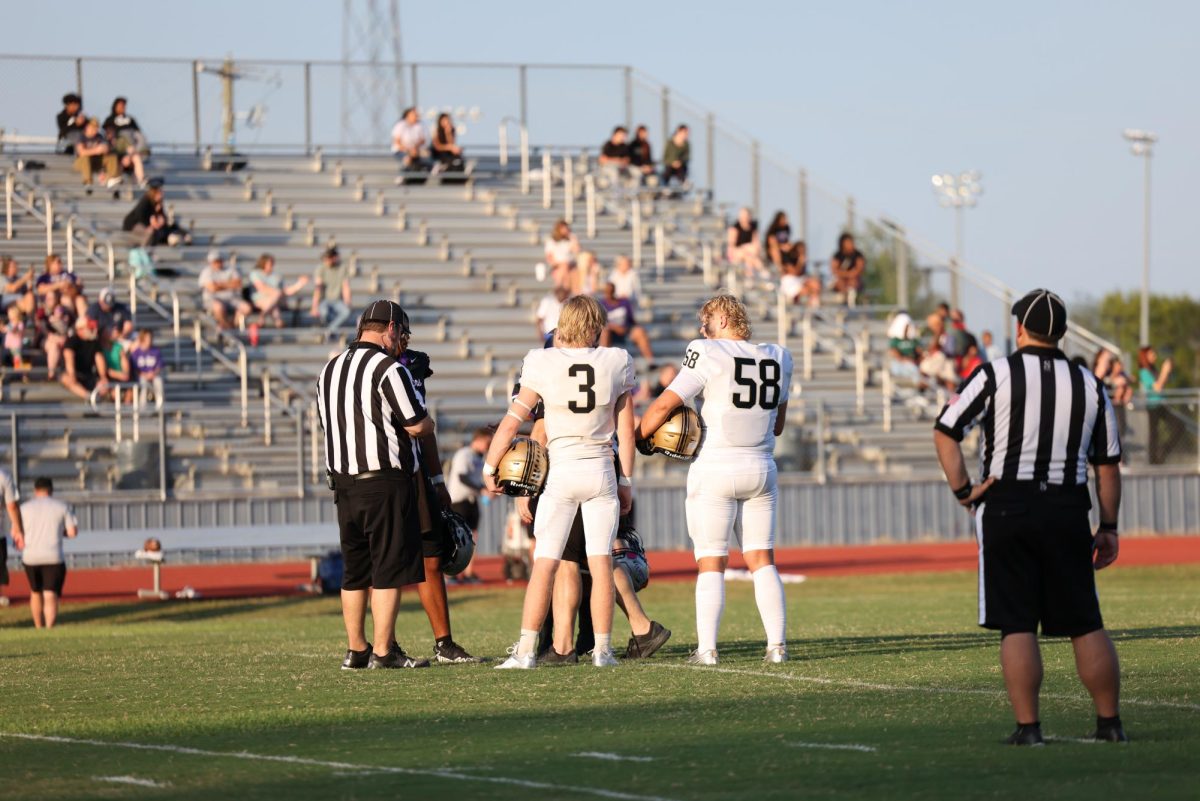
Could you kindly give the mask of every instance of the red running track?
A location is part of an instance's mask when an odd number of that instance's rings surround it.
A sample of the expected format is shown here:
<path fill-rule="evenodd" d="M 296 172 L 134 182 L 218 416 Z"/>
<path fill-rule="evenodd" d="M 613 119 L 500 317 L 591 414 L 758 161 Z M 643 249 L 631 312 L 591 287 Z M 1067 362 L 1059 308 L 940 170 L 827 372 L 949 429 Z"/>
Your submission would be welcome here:
<path fill-rule="evenodd" d="M 781 572 L 820 576 L 959 571 L 976 570 L 976 545 L 972 542 L 959 542 L 837 547 L 801 547 L 777 551 L 777 563 Z M 168 561 L 162 569 L 163 588 L 172 593 L 188 585 L 204 597 L 248 597 L 299 593 L 309 578 L 309 564 L 302 562 L 172 566 Z M 64 597 L 66 601 L 133 600 L 138 589 L 151 587 L 150 567 L 124 567 L 120 568 L 72 570 L 68 574 Z M 1121 554 L 1117 567 L 1126 566 L 1200 563 L 1200 536 L 1129 538 L 1121 542 Z M 692 553 L 685 551 L 651 552 L 650 557 L 654 581 L 691 580 L 696 574 Z M 501 557 L 480 557 L 476 566 L 484 583 L 451 588 L 469 590 L 478 587 L 504 586 Z M 6 594 L 15 601 L 27 600 L 29 592 L 24 572 L 15 573 Z M 738 554 L 731 558 L 731 568 L 746 567 Z"/>

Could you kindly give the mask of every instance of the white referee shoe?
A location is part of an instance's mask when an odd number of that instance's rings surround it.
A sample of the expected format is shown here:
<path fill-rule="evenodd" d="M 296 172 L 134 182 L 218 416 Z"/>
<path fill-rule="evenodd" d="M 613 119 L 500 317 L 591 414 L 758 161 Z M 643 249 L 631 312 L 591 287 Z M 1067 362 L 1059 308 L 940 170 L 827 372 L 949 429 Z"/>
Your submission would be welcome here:
<path fill-rule="evenodd" d="M 717 651 L 715 649 L 702 652 L 698 650 L 689 655 L 687 662 L 693 665 L 715 666 L 719 664 Z"/>
<path fill-rule="evenodd" d="M 769 663 L 780 663 L 787 662 L 789 658 L 787 649 L 785 645 L 767 646 L 764 662 Z"/>
<path fill-rule="evenodd" d="M 598 649 L 593 650 L 592 655 L 592 662 L 594 667 L 615 667 L 619 665 L 618 661 L 615 657 L 611 648 L 602 650 Z"/>
<path fill-rule="evenodd" d="M 496 666 L 495 669 L 500 670 L 518 669 L 527 670 L 536 668 L 536 654 L 533 652 L 522 656 L 517 653 L 518 645 L 516 644 L 507 649 L 508 657 L 504 662 Z"/>

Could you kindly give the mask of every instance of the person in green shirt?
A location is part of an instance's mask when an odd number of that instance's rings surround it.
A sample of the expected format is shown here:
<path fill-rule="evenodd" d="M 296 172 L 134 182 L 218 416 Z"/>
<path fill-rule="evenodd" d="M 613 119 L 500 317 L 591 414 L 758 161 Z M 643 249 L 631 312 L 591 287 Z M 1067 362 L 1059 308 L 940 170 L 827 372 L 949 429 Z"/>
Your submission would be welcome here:
<path fill-rule="evenodd" d="M 686 184 L 688 180 L 688 167 L 690 159 L 689 129 L 687 125 L 680 124 L 665 145 L 662 160 L 663 168 L 662 179 L 664 186 L 670 186 L 673 179 L 682 184 Z"/>
<path fill-rule="evenodd" d="M 1167 357 L 1159 367 L 1156 350 L 1148 345 L 1139 348 L 1137 359 L 1138 363 L 1138 382 L 1145 395 L 1148 420 L 1148 456 L 1150 464 L 1161 464 L 1165 459 L 1166 449 L 1170 439 L 1167 419 L 1167 411 L 1162 404 L 1162 392 L 1170 378 L 1173 368 L 1173 361 Z"/>

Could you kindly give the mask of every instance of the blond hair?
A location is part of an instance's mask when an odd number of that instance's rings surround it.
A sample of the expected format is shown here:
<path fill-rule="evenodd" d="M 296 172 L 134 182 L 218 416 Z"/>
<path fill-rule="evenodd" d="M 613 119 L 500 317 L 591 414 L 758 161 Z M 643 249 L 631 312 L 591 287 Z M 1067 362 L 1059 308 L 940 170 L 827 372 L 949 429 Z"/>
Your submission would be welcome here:
<path fill-rule="evenodd" d="M 560 314 L 555 337 L 555 346 L 566 347 L 594 347 L 607 322 L 607 314 L 602 305 L 594 298 L 588 295 L 578 295 L 571 298 L 564 304 Z"/>
<path fill-rule="evenodd" d="M 702 321 L 718 316 L 725 316 L 729 326 L 739 338 L 748 339 L 752 336 L 752 330 L 747 311 L 743 303 L 732 295 L 724 294 L 715 296 L 707 301 L 700 310 L 699 316 Z"/>

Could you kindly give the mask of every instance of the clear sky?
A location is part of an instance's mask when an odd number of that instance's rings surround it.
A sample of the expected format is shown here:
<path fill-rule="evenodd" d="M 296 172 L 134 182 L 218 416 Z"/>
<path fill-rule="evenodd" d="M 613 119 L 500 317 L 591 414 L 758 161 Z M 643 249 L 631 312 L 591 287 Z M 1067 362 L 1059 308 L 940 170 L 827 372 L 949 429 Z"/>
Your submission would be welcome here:
<path fill-rule="evenodd" d="M 1142 171 L 1120 136 L 1125 127 L 1149 128 L 1161 136 L 1154 161 L 1152 265 L 1154 290 L 1200 296 L 1200 280 L 1194 262 L 1200 135 L 1199 71 L 1200 4 L 1185 2 L 923 2 L 719 2 L 590 4 L 542 0 L 441 3 L 402 1 L 403 54 L 408 61 L 628 62 L 743 128 L 829 186 L 855 195 L 863 207 L 884 212 L 948 250 L 953 246 L 952 213 L 937 206 L 928 181 L 933 172 L 979 169 L 986 193 L 967 215 L 967 258 L 1019 288 L 1048 285 L 1070 299 L 1140 286 Z M 342 3 L 334 0 L 210 0 L 200 3 L 123 0 L 119 10 L 97 15 L 94 3 L 3 1 L 6 53 L 26 53 L 310 59 L 340 58 Z M 0 119 L 14 88 L 0 81 Z M 56 76 L 47 92 L 61 94 Z"/>

